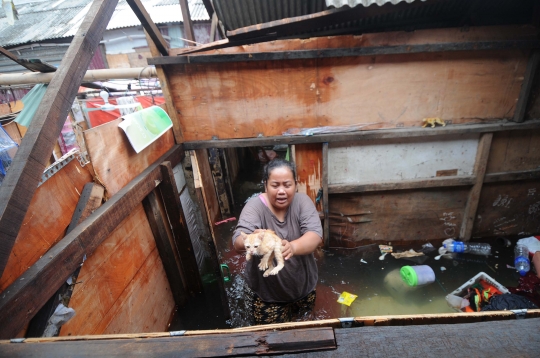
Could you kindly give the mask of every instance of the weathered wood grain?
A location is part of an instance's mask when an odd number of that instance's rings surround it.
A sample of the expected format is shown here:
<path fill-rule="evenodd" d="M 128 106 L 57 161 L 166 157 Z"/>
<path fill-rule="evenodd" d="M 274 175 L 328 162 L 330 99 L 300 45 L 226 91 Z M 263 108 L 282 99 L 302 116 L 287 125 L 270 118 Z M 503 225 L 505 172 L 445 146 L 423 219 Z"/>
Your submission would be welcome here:
<path fill-rule="evenodd" d="M 161 180 L 161 171 L 159 167 L 161 162 L 168 160 L 175 164 L 179 163 L 183 155 L 183 151 L 176 145 L 110 199 L 52 248 L 5 290 L 4 294 L 0 296 L 0 338 L 9 338 L 17 334 L 45 303 L 46 301 L 81 263 L 85 254 L 90 255 L 102 242 L 131 212 L 156 185 L 156 180 Z"/>
<path fill-rule="evenodd" d="M 322 187 L 322 170 L 323 166 L 322 147 L 320 143 L 297 145 L 295 145 L 295 162 L 297 170 L 298 191 L 307 194 L 315 204 L 315 202 L 318 192 Z M 322 211 L 322 206 L 318 208 Z"/>
<path fill-rule="evenodd" d="M 84 136 L 90 158 L 94 168 L 95 173 L 101 184 L 105 186 L 109 197 L 115 194 L 134 178 L 166 152 L 174 145 L 174 138 L 171 130 L 168 131 L 139 153 L 135 152 L 123 130 L 117 126 L 123 120 L 121 118 L 88 130 L 84 132 Z"/>
<path fill-rule="evenodd" d="M 398 241 L 431 240 L 451 238 L 457 236 L 465 207 L 469 189 L 464 187 L 438 188 L 394 191 L 390 192 L 372 192 L 340 194 L 331 194 L 329 200 L 330 212 L 341 212 L 351 216 L 357 213 L 362 213 L 362 223 L 345 222 L 345 226 L 330 226 L 330 247 L 354 247 L 364 244 L 383 241 Z"/>
<path fill-rule="evenodd" d="M 476 181 L 474 176 L 457 176 L 455 177 L 447 177 L 429 178 L 409 180 L 373 183 L 365 184 L 331 184 L 328 189 L 330 194 L 367 192 L 374 191 L 402 190 L 411 189 L 431 188 L 442 187 L 465 186 L 473 185 Z"/>
<path fill-rule="evenodd" d="M 531 92 L 535 78 L 536 73 L 540 62 L 540 50 L 532 50 L 528 61 L 526 70 L 524 76 L 523 82 L 514 114 L 513 120 L 516 122 L 523 122 L 525 119 L 525 115 Z"/>
<path fill-rule="evenodd" d="M 484 133 L 480 138 L 477 151 L 473 173 L 475 177 L 475 182 L 470 191 L 467 201 L 459 234 L 459 238 L 464 241 L 470 240 L 472 232 L 482 188 L 486 171 L 488 161 L 490 153 L 490 149 L 493 136 L 493 133 Z"/>
<path fill-rule="evenodd" d="M 93 52 L 100 40 L 118 1 L 114 0 L 106 1 L 98 0 L 92 2 L 84 19 L 73 39 L 65 55 L 63 60 L 50 83 L 22 144 L 15 157 L 9 173 L 0 188 L 0 274 L 3 273 L 15 241 L 43 171 L 63 126 L 81 82 L 91 60 Z"/>
<path fill-rule="evenodd" d="M 524 130 L 495 132 L 493 138 L 486 173 L 508 172 L 530 170 L 537 169 L 540 164 L 540 130 L 535 129 L 531 130 Z"/>
<path fill-rule="evenodd" d="M 6 267 L 0 279 L 0 291 L 4 291 L 9 286 L 63 237 L 77 206 L 79 199 L 85 185 L 93 180 L 86 168 L 82 167 L 76 159 L 71 161 L 52 176 L 37 189 L 31 201 L 9 257 Z"/>
<path fill-rule="evenodd" d="M 174 300 L 177 305 L 182 306 L 185 302 L 187 298 L 183 283 L 182 268 L 180 260 L 172 233 L 170 229 L 169 221 L 164 208 L 162 208 L 163 204 L 160 205 L 158 197 L 159 192 L 155 189 L 143 200 L 143 204 L 149 224 L 153 233 L 158 251 L 166 273 Z"/>
<path fill-rule="evenodd" d="M 195 151 L 198 170 L 200 174 L 199 178 L 203 196 L 208 218 L 210 229 L 214 225 L 212 224 L 222 219 L 221 218 L 219 206 L 213 184 L 211 172 L 208 157 L 207 150 L 202 149 Z"/>

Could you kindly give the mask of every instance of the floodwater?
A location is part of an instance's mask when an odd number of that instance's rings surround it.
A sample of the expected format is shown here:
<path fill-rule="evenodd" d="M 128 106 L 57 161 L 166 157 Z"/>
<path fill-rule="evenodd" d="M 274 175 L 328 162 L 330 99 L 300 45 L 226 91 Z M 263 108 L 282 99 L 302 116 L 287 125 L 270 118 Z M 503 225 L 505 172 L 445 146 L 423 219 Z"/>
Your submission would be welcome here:
<path fill-rule="evenodd" d="M 314 311 L 302 320 L 318 320 L 331 318 L 388 315 L 399 315 L 456 312 L 446 304 L 445 296 L 462 285 L 480 272 L 484 272 L 505 287 L 517 286 L 519 276 L 516 271 L 506 267 L 513 264 L 513 248 L 516 238 L 512 239 L 512 245 L 508 247 L 493 238 L 485 241 L 492 244 L 492 255 L 488 257 L 465 254 L 456 255 L 450 259 L 444 257 L 437 261 L 433 258 L 437 255 L 438 245 L 431 251 L 425 248 L 426 256 L 407 259 L 396 259 L 389 254 L 381 261 L 378 245 L 371 245 L 354 249 L 332 248 L 318 250 L 315 255 L 318 265 L 319 278 L 317 288 L 317 298 Z M 171 324 L 171 330 L 180 329 L 206 329 L 248 326 L 243 297 L 243 288 L 245 283 L 242 273 L 245 266 L 245 257 L 235 252 L 232 246 L 231 237 L 237 221 L 214 226 L 218 254 L 221 262 L 229 267 L 231 275 L 230 281 L 225 283 L 231 316 L 227 321 L 221 311 L 221 306 L 215 280 L 205 284 L 205 292 L 180 313 L 176 324 Z M 428 285 L 417 287 L 409 287 L 400 279 L 399 270 L 403 265 L 428 265 L 435 271 L 436 281 Z M 263 187 L 258 176 L 252 174 L 251 178 L 240 179 L 234 189 L 235 201 L 235 217 L 237 218 L 247 198 L 262 191 Z M 337 302 L 338 297 L 345 291 L 358 296 L 349 307 Z M 413 242 L 409 247 L 394 247 L 394 251 L 421 250 L 426 242 Z M 379 244 L 391 244 L 390 239 Z"/>

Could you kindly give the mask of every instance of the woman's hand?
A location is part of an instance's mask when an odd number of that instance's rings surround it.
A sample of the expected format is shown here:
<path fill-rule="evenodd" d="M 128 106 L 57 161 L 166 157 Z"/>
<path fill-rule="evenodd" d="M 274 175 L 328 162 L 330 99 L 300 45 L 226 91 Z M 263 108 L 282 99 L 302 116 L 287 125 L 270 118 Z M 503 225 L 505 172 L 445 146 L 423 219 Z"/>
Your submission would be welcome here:
<path fill-rule="evenodd" d="M 287 260 L 293 256 L 295 252 L 294 247 L 291 242 L 290 242 L 286 240 L 282 240 L 282 246 L 281 251 L 283 256 L 285 260 Z"/>

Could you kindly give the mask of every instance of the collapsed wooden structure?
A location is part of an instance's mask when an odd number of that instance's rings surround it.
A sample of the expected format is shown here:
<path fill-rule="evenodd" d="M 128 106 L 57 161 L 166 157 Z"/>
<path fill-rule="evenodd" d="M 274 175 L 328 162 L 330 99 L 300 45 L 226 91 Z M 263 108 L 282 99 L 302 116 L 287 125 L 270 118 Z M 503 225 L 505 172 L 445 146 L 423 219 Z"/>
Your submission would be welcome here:
<path fill-rule="evenodd" d="M 180 194 L 189 193 L 200 210 L 198 220 L 204 224 L 203 235 L 212 242 L 212 223 L 218 221 L 230 206 L 217 161 L 212 162 L 213 148 L 222 148 L 233 158 L 233 148 L 284 144 L 292 146 L 299 175 L 299 188 L 314 199 L 323 188 L 322 211 L 325 246 L 353 247 L 372 242 L 458 239 L 540 233 L 540 200 L 536 189 L 540 181 L 540 98 L 530 94 L 539 88 L 536 74 L 540 57 L 539 26 L 503 26 L 462 29 L 443 29 L 283 40 L 216 49 L 169 49 L 139 0 L 129 1 L 155 46 L 150 64 L 155 65 L 167 103 L 166 109 L 173 122 L 173 130 L 138 155 L 128 150 L 127 141 L 116 128 L 120 119 L 84 133 L 92 167 L 91 176 L 76 160 L 69 163 L 73 171 L 66 178 L 79 194 L 92 179 L 105 187 L 109 200 L 88 210 L 86 221 L 76 217 L 55 223 L 55 228 L 34 226 L 34 230 L 55 232 L 54 240 L 25 256 L 32 229 L 33 213 L 54 201 L 52 180 L 38 188 L 46 163 L 89 62 L 117 1 L 95 0 L 56 73 L 0 190 L 0 338 L 13 338 L 26 328 L 30 321 L 84 261 L 71 300 L 78 315 L 62 328 L 61 335 L 128 333 L 165 331 L 176 306 L 181 308 L 186 298 L 202 288 Z M 423 128 L 422 118 L 440 117 L 447 123 L 445 127 Z M 484 319 L 482 315 L 456 315 L 458 321 Z M 339 218 L 361 215 L 367 219 L 356 222 Z M 75 223 L 65 236 L 64 231 L 71 221 Z M 325 327 L 341 325 L 336 319 Z M 175 176 L 179 163 L 184 173 Z M 531 311 L 526 316 L 537 317 L 539 312 Z M 76 205 L 77 194 L 68 199 Z"/>

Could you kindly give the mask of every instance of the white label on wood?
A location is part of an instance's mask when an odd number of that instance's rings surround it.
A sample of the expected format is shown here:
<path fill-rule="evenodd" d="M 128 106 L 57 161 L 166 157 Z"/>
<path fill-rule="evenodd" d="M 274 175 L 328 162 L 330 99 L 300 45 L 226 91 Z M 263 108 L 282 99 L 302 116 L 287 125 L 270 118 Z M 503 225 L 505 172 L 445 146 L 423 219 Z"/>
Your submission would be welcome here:
<path fill-rule="evenodd" d="M 437 171 L 458 169 L 457 175 L 472 175 L 479 138 L 478 134 L 463 136 L 448 136 L 443 139 L 431 137 L 417 138 L 402 138 L 368 141 L 363 144 L 356 142 L 346 142 L 330 144 L 329 151 L 329 166 L 328 170 L 329 184 L 343 184 L 376 183 L 383 181 L 394 181 L 436 177 Z"/>

